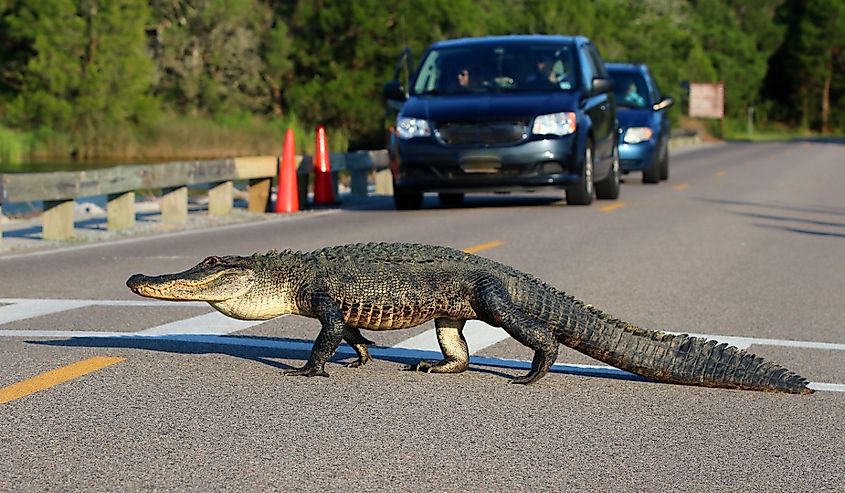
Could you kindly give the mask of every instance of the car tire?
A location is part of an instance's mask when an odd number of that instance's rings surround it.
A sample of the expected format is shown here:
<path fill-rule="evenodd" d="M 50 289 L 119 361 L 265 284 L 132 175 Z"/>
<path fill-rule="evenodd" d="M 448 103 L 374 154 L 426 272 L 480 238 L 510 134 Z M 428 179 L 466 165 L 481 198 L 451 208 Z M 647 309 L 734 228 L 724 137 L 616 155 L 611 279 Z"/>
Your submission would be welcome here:
<path fill-rule="evenodd" d="M 567 188 L 566 191 L 566 201 L 568 205 L 588 205 L 592 203 L 594 190 L 593 181 L 593 145 L 589 139 L 585 145 L 584 166 L 578 183 Z"/>
<path fill-rule="evenodd" d="M 669 159 L 668 150 L 664 150 L 663 158 L 660 162 L 660 179 L 664 181 L 668 180 L 669 176 Z"/>
<path fill-rule="evenodd" d="M 397 210 L 416 210 L 422 208 L 423 198 L 423 194 L 420 192 L 412 192 L 406 191 L 401 188 L 394 185 L 393 195 L 394 205 Z"/>
<path fill-rule="evenodd" d="M 596 198 L 604 200 L 614 200 L 619 197 L 621 185 L 621 178 L 620 165 L 617 145 L 614 143 L 612 154 L 612 164 L 610 174 L 605 178 L 595 184 L 595 190 Z"/>
<path fill-rule="evenodd" d="M 643 170 L 642 182 L 646 184 L 654 184 L 659 183 L 660 179 L 660 160 L 654 160 L 651 164 L 647 169 Z"/>
<path fill-rule="evenodd" d="M 439 193 L 438 197 L 440 204 L 444 207 L 458 207 L 462 205 L 464 201 L 465 195 L 462 193 Z"/>

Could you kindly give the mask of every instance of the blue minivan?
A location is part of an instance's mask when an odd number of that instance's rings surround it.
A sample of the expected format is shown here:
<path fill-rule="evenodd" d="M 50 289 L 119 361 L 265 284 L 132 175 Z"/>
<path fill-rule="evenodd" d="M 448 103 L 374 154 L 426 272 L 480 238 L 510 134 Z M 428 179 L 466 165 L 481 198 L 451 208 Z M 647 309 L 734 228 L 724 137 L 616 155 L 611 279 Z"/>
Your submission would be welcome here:
<path fill-rule="evenodd" d="M 586 205 L 597 199 L 615 199 L 619 196 L 620 176 L 617 141 L 619 137 L 612 83 L 597 48 L 584 36 L 528 35 L 510 35 L 448 40 L 435 43 L 428 48 L 406 88 L 397 80 L 386 83 L 383 92 L 390 106 L 400 108 L 388 146 L 394 185 L 393 195 L 396 209 L 421 208 L 424 192 L 437 192 L 443 205 L 456 205 L 462 202 L 466 192 L 504 192 L 553 188 L 566 190 L 567 204 Z"/>
<path fill-rule="evenodd" d="M 619 155 L 622 172 L 642 171 L 642 183 L 656 183 L 669 178 L 669 163 L 668 146 L 670 135 L 670 124 L 667 110 L 673 103 L 672 98 L 663 97 L 646 64 L 632 63 L 607 63 L 606 67 L 614 82 L 614 91 L 616 99 L 621 137 L 619 141 Z"/>

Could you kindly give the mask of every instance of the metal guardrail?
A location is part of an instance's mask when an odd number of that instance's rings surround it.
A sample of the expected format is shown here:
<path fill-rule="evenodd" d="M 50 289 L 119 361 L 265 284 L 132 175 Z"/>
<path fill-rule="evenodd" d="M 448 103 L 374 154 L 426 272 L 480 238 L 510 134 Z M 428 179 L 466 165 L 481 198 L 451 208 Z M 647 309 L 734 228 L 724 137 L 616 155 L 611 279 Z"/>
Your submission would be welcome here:
<path fill-rule="evenodd" d="M 49 240 L 69 240 L 73 238 L 73 201 L 79 197 L 107 196 L 107 228 L 119 232 L 135 228 L 135 193 L 139 190 L 161 190 L 162 222 L 178 224 L 188 221 L 188 186 L 204 185 L 209 187 L 208 214 L 215 216 L 227 215 L 232 209 L 234 200 L 234 181 L 247 181 L 248 211 L 262 213 L 268 210 L 272 180 L 278 175 L 278 156 L 258 156 L 207 161 L 186 161 L 149 165 L 123 165 L 109 168 L 66 172 L 38 173 L 16 173 L 0 175 L 0 213 L 4 203 L 42 201 L 44 205 L 42 214 L 43 238 Z M 335 187 L 338 183 L 337 174 L 344 172 L 349 173 L 351 180 L 351 194 L 357 196 L 366 196 L 368 192 L 368 175 L 372 172 L 386 169 L 388 165 L 387 150 L 331 153 L 330 158 Z M 307 204 L 308 177 L 313 171 L 312 156 L 297 156 L 297 171 L 301 204 Z"/>

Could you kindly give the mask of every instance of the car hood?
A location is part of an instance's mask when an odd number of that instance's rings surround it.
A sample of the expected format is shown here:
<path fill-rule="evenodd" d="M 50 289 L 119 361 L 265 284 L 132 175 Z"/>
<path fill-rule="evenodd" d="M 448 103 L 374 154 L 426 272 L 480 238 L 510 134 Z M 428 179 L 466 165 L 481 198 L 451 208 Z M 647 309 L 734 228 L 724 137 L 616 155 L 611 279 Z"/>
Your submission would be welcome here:
<path fill-rule="evenodd" d="M 653 111 L 650 109 L 642 109 L 619 106 L 617 112 L 617 116 L 619 123 L 620 129 L 625 129 L 633 127 L 648 127 L 652 125 L 653 119 Z"/>
<path fill-rule="evenodd" d="M 516 118 L 521 119 L 529 119 L 538 115 L 566 111 L 576 111 L 578 104 L 578 94 L 574 92 L 550 92 L 546 93 L 495 93 L 447 95 L 427 95 L 411 97 L 402 107 L 401 116 L 420 118 L 432 121 L 465 122 L 487 121 Z"/>

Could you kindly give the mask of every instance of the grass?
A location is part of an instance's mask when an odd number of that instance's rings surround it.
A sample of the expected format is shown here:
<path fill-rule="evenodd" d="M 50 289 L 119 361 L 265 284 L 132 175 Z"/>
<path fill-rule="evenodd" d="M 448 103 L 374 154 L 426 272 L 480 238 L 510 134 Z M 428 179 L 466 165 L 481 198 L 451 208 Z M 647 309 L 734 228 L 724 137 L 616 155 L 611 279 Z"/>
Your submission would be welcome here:
<path fill-rule="evenodd" d="M 16 165 L 23 162 L 28 153 L 29 142 L 30 138 L 29 135 L 0 126 L 0 164 L 7 165 Z"/>
<path fill-rule="evenodd" d="M 240 156 L 281 154 L 285 131 L 291 127 L 294 131 L 297 154 L 312 154 L 315 144 L 315 129 L 306 127 L 293 115 L 287 118 L 270 120 L 243 114 L 206 118 L 176 115 L 163 115 L 153 124 L 144 126 L 118 125 L 102 129 L 95 134 L 86 138 L 44 129 L 26 133 L 0 127 L 0 164 L 19 164 L 28 161 L 67 161 L 154 162 L 176 160 L 206 160 Z M 327 128 L 329 150 L 342 152 L 348 149 L 349 136 L 346 132 Z"/>

